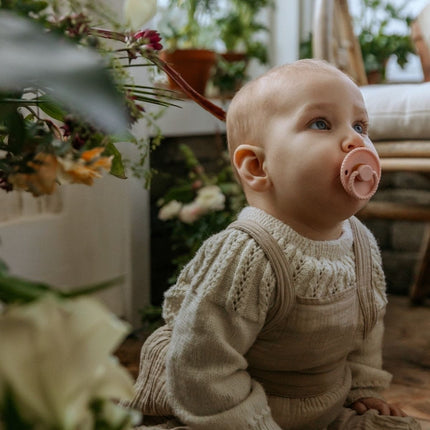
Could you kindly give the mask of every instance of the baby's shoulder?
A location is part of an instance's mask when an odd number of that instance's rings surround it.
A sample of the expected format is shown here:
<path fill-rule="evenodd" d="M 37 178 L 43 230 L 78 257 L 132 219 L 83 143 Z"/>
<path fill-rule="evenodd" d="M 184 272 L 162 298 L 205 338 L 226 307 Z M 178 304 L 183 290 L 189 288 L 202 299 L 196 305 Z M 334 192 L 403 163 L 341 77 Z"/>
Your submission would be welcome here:
<path fill-rule="evenodd" d="M 264 252 L 260 246 L 249 234 L 234 228 L 228 228 L 206 240 L 195 256 L 183 270 L 180 275 L 177 282 L 165 295 L 165 307 L 171 302 L 178 301 L 178 296 L 182 296 L 181 300 L 187 294 L 196 294 L 205 300 L 209 300 L 225 308 L 230 312 L 236 312 L 243 317 L 256 321 L 264 320 L 275 285 L 274 273 Z"/>

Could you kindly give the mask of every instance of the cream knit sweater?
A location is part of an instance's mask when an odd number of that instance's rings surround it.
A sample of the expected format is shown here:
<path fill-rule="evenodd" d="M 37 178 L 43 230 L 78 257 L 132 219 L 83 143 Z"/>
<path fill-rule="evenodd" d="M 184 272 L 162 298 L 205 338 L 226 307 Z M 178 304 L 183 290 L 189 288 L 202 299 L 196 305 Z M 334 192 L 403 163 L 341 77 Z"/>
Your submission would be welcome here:
<path fill-rule="evenodd" d="M 173 331 L 167 359 L 167 384 L 169 399 L 179 419 L 194 429 L 232 429 L 281 430 L 272 417 L 266 396 L 260 384 L 252 380 L 246 370 L 247 363 L 244 357 L 263 327 L 267 313 L 273 300 L 276 280 L 268 260 L 256 242 L 247 234 L 238 230 L 225 230 L 207 240 L 190 263 L 185 267 L 176 284 L 166 292 L 163 313 L 164 318 Z M 293 288 L 297 296 L 308 297 L 326 297 L 354 287 L 356 282 L 352 232 L 348 222 L 344 223 L 342 237 L 332 241 L 312 241 L 301 236 L 286 225 L 259 209 L 248 207 L 241 212 L 239 219 L 253 219 L 269 231 L 281 246 L 292 268 Z M 374 237 L 367 231 L 370 239 L 372 258 L 372 285 L 378 310 L 382 311 L 386 304 L 385 283 L 379 251 Z M 389 379 L 385 372 L 375 372 L 373 377 L 377 389 L 386 385 Z M 350 402 L 364 395 L 374 395 L 371 386 L 349 397 Z M 360 376 L 353 373 L 352 390 L 355 382 L 360 386 Z M 360 364 L 355 372 L 360 374 Z M 375 344 L 379 349 L 380 339 Z"/>

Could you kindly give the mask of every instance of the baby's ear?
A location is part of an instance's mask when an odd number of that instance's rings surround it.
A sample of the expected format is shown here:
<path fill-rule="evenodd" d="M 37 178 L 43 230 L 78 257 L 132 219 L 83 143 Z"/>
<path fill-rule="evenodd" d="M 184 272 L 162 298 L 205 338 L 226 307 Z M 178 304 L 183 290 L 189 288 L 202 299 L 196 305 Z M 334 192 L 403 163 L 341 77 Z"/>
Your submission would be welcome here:
<path fill-rule="evenodd" d="M 244 144 L 238 146 L 234 152 L 233 158 L 233 162 L 243 184 L 247 184 L 252 190 L 260 192 L 268 189 L 270 185 L 270 180 L 266 170 L 265 161 L 265 154 L 263 149 L 257 146 Z"/>

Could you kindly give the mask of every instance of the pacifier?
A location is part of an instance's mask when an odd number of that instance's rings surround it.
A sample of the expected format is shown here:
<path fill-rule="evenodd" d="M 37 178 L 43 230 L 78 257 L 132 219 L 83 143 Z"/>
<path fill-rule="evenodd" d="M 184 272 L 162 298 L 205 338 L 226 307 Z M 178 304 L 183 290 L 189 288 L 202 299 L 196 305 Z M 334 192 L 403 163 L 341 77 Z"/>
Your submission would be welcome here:
<path fill-rule="evenodd" d="M 364 147 L 360 147 L 353 150 L 347 154 L 342 163 L 340 171 L 340 178 L 343 187 L 348 194 L 357 199 L 364 200 L 370 199 L 377 190 L 381 175 L 381 168 L 378 155 L 373 151 Z"/>

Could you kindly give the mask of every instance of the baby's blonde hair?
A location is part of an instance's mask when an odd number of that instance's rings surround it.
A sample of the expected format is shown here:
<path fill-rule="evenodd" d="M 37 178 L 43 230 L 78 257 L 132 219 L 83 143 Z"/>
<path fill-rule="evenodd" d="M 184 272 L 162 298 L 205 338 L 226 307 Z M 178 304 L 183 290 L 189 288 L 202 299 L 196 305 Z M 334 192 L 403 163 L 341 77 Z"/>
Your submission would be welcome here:
<path fill-rule="evenodd" d="M 346 78 L 346 75 L 325 61 L 313 59 L 296 60 L 296 62 L 275 67 L 242 87 L 233 98 L 227 113 L 227 138 L 230 157 L 232 157 L 236 148 L 241 144 L 247 144 L 263 146 L 265 131 L 271 117 L 282 111 L 288 99 L 288 84 L 293 84 L 300 78 L 311 79 L 311 73 L 322 73 L 327 72 L 336 73 Z"/>

